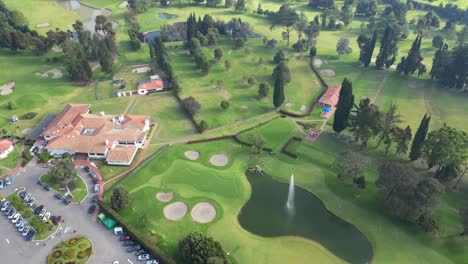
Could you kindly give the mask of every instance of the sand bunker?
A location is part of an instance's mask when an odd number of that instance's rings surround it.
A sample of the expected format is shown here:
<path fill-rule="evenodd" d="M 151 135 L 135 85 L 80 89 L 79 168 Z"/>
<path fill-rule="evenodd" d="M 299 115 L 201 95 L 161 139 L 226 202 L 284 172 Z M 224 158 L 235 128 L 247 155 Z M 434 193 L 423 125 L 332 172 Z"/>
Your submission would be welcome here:
<path fill-rule="evenodd" d="M 61 70 L 55 68 L 48 71 L 41 73 L 36 73 L 36 75 L 43 77 L 49 77 L 49 73 L 50 74 L 52 75 L 52 79 L 58 79 L 63 77 L 63 74 Z"/>
<path fill-rule="evenodd" d="M 124 1 L 120 4 L 119 5 L 118 7 L 121 8 L 127 8 L 128 4 L 128 1 Z"/>
<path fill-rule="evenodd" d="M 13 92 L 13 88 L 16 84 L 16 82 L 11 82 L 9 83 L 8 83 L 2 86 L 0 86 L 0 95 L 7 95 L 12 93 Z"/>
<path fill-rule="evenodd" d="M 248 109 L 250 107 L 247 105 L 242 105 L 241 107 L 244 109 Z"/>
<path fill-rule="evenodd" d="M 195 151 L 187 151 L 183 154 L 190 160 L 197 160 L 199 157 L 199 152 Z"/>
<path fill-rule="evenodd" d="M 191 211 L 191 215 L 194 221 L 201 223 L 208 223 L 212 221 L 213 221 L 216 216 L 216 208 L 211 204 L 207 202 L 200 202 L 195 205 Z"/>
<path fill-rule="evenodd" d="M 164 207 L 163 212 L 163 213 L 167 220 L 177 221 L 181 219 L 187 214 L 188 210 L 188 205 L 183 202 L 175 202 Z"/>
<path fill-rule="evenodd" d="M 320 71 L 321 74 L 329 77 L 334 77 L 336 75 L 334 70 L 332 69 L 327 69 Z"/>
<path fill-rule="evenodd" d="M 288 108 L 292 106 L 292 103 L 288 102 L 287 104 L 286 102 L 286 107 L 288 107 Z"/>
<path fill-rule="evenodd" d="M 49 23 L 40 23 L 42 24 L 37 24 L 36 27 L 39 28 L 49 27 L 51 24 Z"/>
<path fill-rule="evenodd" d="M 61 47 L 57 46 L 53 46 L 51 49 L 53 52 L 58 53 L 63 51 L 63 49 Z"/>
<path fill-rule="evenodd" d="M 305 112 L 307 110 L 307 106 L 306 105 L 302 105 L 300 109 L 300 111 Z"/>
<path fill-rule="evenodd" d="M 322 66 L 323 62 L 321 59 L 314 59 L 313 62 L 314 67 L 320 68 Z"/>
<path fill-rule="evenodd" d="M 163 202 L 167 202 L 171 201 L 174 197 L 174 192 L 159 192 L 156 194 L 156 198 L 160 201 Z"/>
<path fill-rule="evenodd" d="M 219 167 L 227 165 L 227 164 L 229 160 L 228 156 L 224 154 L 214 154 L 210 159 L 211 164 L 212 164 Z"/>
<path fill-rule="evenodd" d="M 133 69 L 132 72 L 135 73 L 146 73 L 151 72 L 151 68 L 146 66 L 145 67 L 141 67 Z"/>

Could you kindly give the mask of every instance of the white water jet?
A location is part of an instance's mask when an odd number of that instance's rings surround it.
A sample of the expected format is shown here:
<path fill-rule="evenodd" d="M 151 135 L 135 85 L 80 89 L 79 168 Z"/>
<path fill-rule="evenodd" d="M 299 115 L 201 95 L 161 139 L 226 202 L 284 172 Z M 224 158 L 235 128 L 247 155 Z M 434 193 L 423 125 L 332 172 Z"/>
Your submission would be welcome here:
<path fill-rule="evenodd" d="M 294 175 L 292 174 L 290 179 L 290 183 L 289 187 L 287 203 L 286 205 L 288 209 L 293 209 L 294 207 L 294 200 L 295 190 L 294 179 Z"/>

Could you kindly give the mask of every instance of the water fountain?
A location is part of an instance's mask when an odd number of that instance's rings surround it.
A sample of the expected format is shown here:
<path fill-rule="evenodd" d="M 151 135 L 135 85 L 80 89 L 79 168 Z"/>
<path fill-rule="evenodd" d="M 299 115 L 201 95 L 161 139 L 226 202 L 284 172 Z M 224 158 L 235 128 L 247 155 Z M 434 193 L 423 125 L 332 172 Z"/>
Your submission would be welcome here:
<path fill-rule="evenodd" d="M 290 179 L 290 183 L 289 187 L 287 203 L 286 205 L 289 210 L 295 209 L 294 208 L 294 196 L 295 190 L 294 179 L 294 175 L 292 174 Z"/>

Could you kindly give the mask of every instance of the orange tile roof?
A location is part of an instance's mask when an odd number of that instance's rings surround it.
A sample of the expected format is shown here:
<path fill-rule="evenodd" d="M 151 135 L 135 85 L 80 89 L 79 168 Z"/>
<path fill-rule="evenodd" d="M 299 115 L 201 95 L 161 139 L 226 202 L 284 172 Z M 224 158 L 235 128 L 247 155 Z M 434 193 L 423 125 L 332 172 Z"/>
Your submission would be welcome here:
<path fill-rule="evenodd" d="M 341 86 L 334 86 L 334 87 L 327 89 L 320 99 L 319 102 L 323 104 L 331 105 L 333 107 L 337 105 L 339 99 L 339 95 L 341 88 Z"/>
<path fill-rule="evenodd" d="M 163 81 L 160 79 L 151 79 L 151 80 L 140 82 L 138 85 L 138 90 L 148 90 L 146 91 L 158 89 L 163 89 L 164 87 Z"/>
<path fill-rule="evenodd" d="M 9 149 L 13 144 L 14 143 L 9 140 L 0 140 L 0 152 L 2 152 L 2 153 Z"/>
<path fill-rule="evenodd" d="M 110 150 L 108 155 L 106 159 L 107 162 L 127 162 L 129 163 L 133 158 L 137 150 L 138 149 L 134 146 L 116 146 L 116 147 Z"/>
<path fill-rule="evenodd" d="M 90 108 L 90 104 L 67 104 L 65 107 L 55 118 L 47 127 L 42 134 L 44 136 L 50 136 L 54 137 L 61 136 L 69 132 L 74 129 L 75 123 L 79 121 L 80 115 L 84 114 L 88 112 Z"/>

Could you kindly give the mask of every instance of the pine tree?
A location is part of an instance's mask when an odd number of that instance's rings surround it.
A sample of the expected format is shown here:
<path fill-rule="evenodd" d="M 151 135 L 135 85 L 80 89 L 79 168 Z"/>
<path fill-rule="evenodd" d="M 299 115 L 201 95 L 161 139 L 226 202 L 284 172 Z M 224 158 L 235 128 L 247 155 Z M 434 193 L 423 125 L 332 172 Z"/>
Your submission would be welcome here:
<path fill-rule="evenodd" d="M 380 69 L 384 68 L 384 66 L 388 68 L 394 60 L 397 53 L 397 37 L 395 33 L 392 28 L 388 26 L 385 30 L 384 35 L 381 41 L 380 51 L 376 59 L 376 66 L 379 70 Z"/>
<path fill-rule="evenodd" d="M 401 61 L 398 65 L 396 71 L 402 73 L 406 76 L 410 74 L 412 74 L 417 70 L 424 66 L 425 67 L 422 63 L 423 58 L 420 51 L 422 36 L 417 36 L 417 37 L 413 43 L 407 57 L 402 57 Z"/>
<path fill-rule="evenodd" d="M 113 74 L 113 59 L 112 55 L 105 44 L 104 41 L 101 41 L 98 48 L 99 58 L 99 62 L 101 66 L 101 70 L 104 72 L 108 74 Z"/>
<path fill-rule="evenodd" d="M 347 126 L 350 113 L 352 108 L 354 104 L 354 96 L 352 90 L 352 82 L 345 78 L 342 83 L 337 106 L 334 117 L 333 130 L 339 133 L 344 130 Z"/>
<path fill-rule="evenodd" d="M 422 149 L 426 136 L 428 132 L 430 120 L 431 117 L 426 114 L 425 114 L 415 135 L 412 143 L 411 150 L 409 156 L 410 160 L 414 161 L 415 160 L 419 159 L 421 155 Z"/>
<path fill-rule="evenodd" d="M 190 14 L 187 20 L 187 43 L 190 43 L 190 40 L 195 37 L 196 33 L 198 29 L 195 13 L 190 13 Z"/>
<path fill-rule="evenodd" d="M 378 32 L 374 31 L 372 38 L 369 44 L 367 45 L 366 50 L 365 56 L 362 61 L 365 67 L 368 67 L 369 63 L 370 64 L 375 47 L 376 42 L 377 38 L 377 33 Z"/>
<path fill-rule="evenodd" d="M 276 78 L 274 86 L 273 103 L 276 108 L 280 107 L 283 103 L 285 99 L 284 92 L 284 82 L 282 78 Z"/>

